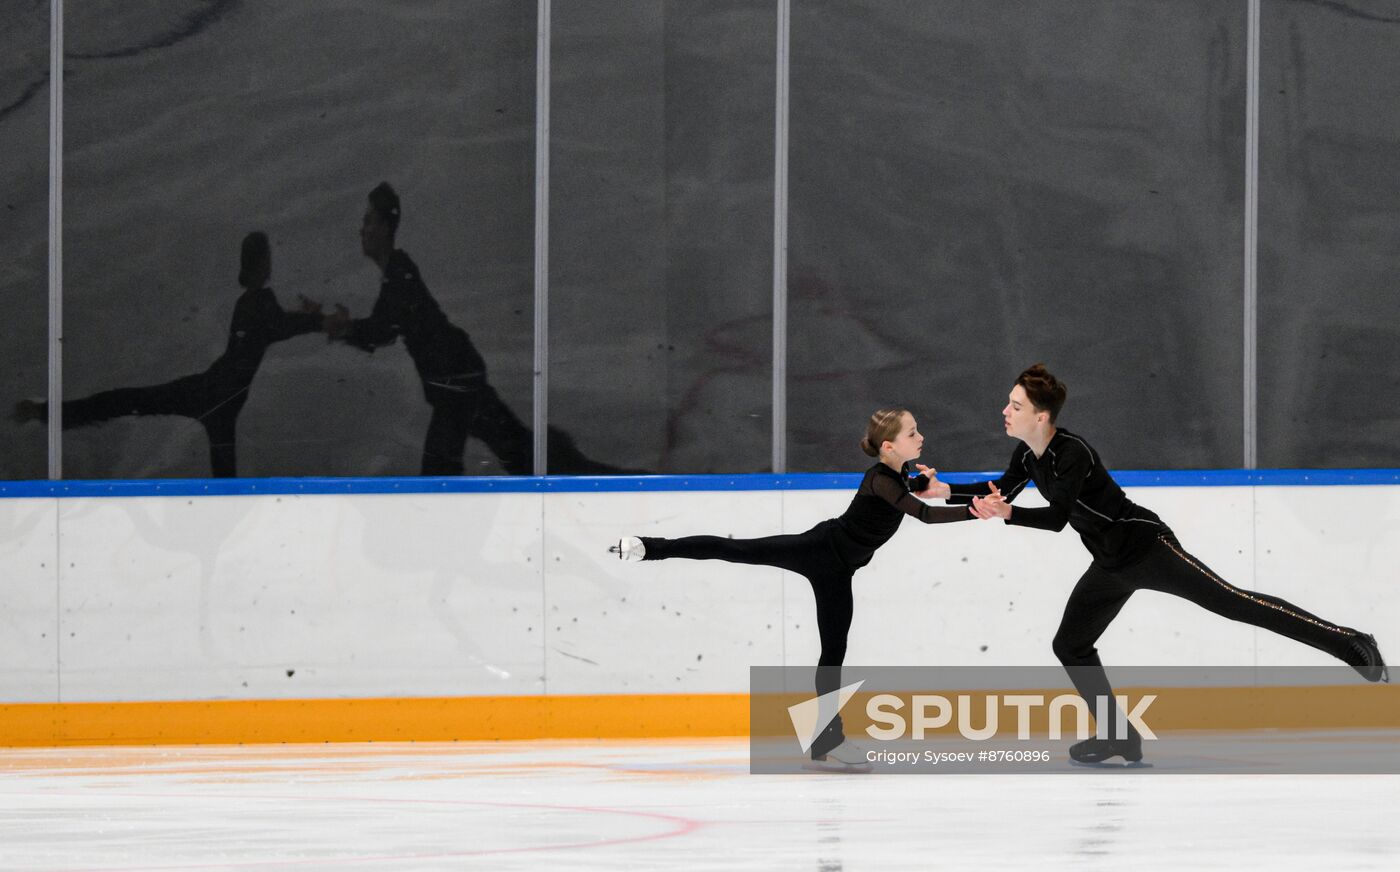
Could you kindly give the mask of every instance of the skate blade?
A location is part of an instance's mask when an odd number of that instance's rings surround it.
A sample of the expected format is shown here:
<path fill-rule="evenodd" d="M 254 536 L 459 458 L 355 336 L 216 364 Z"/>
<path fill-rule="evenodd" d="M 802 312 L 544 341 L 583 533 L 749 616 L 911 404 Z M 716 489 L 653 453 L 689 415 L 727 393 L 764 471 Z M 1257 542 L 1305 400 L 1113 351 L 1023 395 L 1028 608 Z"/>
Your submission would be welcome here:
<path fill-rule="evenodd" d="M 802 770 L 817 772 L 843 774 L 869 774 L 872 770 L 871 764 L 846 764 L 835 761 L 824 761 L 806 760 L 802 766 Z"/>
<path fill-rule="evenodd" d="M 1102 769 L 1147 769 L 1154 768 L 1152 764 L 1144 761 L 1122 762 L 1111 762 L 1107 761 L 1097 762 L 1088 762 L 1075 760 L 1071 757 L 1069 761 L 1072 766 L 1081 768 Z"/>

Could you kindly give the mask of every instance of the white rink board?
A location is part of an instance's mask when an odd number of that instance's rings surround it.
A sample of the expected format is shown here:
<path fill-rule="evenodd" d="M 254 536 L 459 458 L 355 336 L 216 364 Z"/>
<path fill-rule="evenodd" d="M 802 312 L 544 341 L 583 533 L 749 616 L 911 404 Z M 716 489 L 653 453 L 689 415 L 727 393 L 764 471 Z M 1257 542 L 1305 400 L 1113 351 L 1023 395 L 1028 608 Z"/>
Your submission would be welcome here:
<path fill-rule="evenodd" d="M 813 664 L 819 648 L 807 582 L 779 571 L 714 562 L 620 563 L 605 551 L 621 534 L 766 536 L 802 530 L 845 509 L 850 491 L 790 491 L 53 498 L 0 499 L 0 702 L 47 702 L 637 693 L 744 693 L 750 665 Z M 856 578 L 856 613 L 846 662 L 856 665 L 1054 665 L 1050 644 L 1066 597 L 1089 561 L 1077 537 L 980 522 L 925 526 L 910 521 Z M 1383 650 L 1400 650 L 1400 486 L 1292 487 L 1136 487 L 1129 495 L 1162 515 L 1188 550 L 1234 585 L 1285 598 L 1332 621 L 1375 632 Z M 1098 644 L 1109 665 L 1323 665 L 1330 658 L 1160 594 L 1140 592 Z"/>
<path fill-rule="evenodd" d="M 65 501 L 60 514 L 64 556 L 61 593 L 64 642 L 60 658 L 64 701 L 187 699 L 242 699 L 522 694 L 543 693 L 540 497 L 532 495 L 404 495 L 360 496 L 231 496 L 192 498 L 86 499 Z"/>
<path fill-rule="evenodd" d="M 605 552 L 623 534 L 670 537 L 705 534 L 746 538 L 781 534 L 784 496 L 779 491 L 555 494 L 546 497 L 546 596 L 548 646 L 545 656 L 548 691 L 561 694 L 700 693 L 737 692 L 748 688 L 749 666 L 782 663 L 782 570 L 734 565 L 716 561 L 675 561 L 664 563 L 624 563 Z"/>
<path fill-rule="evenodd" d="M 0 499 L 0 700 L 53 700 L 59 692 L 58 657 L 59 646 L 57 593 L 58 589 L 56 501 L 51 499 Z"/>

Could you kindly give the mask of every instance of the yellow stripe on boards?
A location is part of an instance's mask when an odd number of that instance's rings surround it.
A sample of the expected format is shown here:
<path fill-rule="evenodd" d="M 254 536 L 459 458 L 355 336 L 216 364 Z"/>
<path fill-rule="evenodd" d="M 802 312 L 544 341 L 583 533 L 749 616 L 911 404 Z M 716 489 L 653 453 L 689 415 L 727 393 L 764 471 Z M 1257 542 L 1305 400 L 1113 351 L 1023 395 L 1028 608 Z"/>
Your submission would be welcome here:
<path fill-rule="evenodd" d="M 533 696 L 471 697 L 0 704 L 0 746 L 149 745 L 626 738 L 746 736 L 751 732 L 749 694 L 689 694 L 683 695 Z M 1349 729 L 1400 729 L 1400 684 L 1316 687 L 1186 688 L 1126 688 L 1118 691 L 1136 699 L 1146 692 L 1159 694 L 1146 719 L 1154 730 Z M 808 697 L 787 693 L 767 708 L 756 729 L 763 735 L 786 735 L 792 729 L 784 708 Z M 843 712 L 848 734 L 859 734 L 869 722 L 862 708 L 868 694 L 857 694 Z M 976 725 L 983 724 L 983 692 L 972 692 Z M 1003 713 L 999 734 L 1015 732 L 1016 717 Z M 1019 691 L 1048 697 L 1064 691 Z M 1043 716 L 1031 732 L 1044 733 Z"/>
<path fill-rule="evenodd" d="M 748 734 L 748 696 L 744 694 L 704 695 L 537 696 L 83 703 L 0 705 L 0 746 L 150 745 L 309 742 L 520 740 L 552 738 L 612 738 L 741 736 Z"/>

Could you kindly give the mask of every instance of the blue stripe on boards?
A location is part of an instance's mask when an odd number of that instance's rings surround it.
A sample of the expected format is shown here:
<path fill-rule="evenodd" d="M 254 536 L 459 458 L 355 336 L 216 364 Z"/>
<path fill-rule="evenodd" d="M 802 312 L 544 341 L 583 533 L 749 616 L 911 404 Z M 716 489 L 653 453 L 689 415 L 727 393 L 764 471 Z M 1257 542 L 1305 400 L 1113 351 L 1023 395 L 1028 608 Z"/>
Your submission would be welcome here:
<path fill-rule="evenodd" d="M 852 490 L 859 485 L 861 473 L 798 473 L 794 474 L 676 475 L 634 476 L 454 477 L 266 478 L 19 481 L 0 482 L 0 498 L 76 498 L 175 496 L 430 493 L 603 493 L 691 491 Z M 1125 487 L 1345 486 L 1400 484 L 1400 469 L 1278 469 L 1262 470 L 1113 471 L 1113 479 Z M 951 483 L 968 483 L 996 477 L 1000 472 L 940 473 L 940 478 Z"/>

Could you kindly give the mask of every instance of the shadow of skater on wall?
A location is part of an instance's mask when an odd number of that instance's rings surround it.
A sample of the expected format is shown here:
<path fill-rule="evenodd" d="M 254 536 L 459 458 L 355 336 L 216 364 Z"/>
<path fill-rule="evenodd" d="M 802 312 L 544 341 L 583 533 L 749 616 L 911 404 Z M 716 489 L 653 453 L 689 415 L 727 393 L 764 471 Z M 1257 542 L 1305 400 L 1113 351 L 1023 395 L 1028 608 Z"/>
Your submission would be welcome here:
<path fill-rule="evenodd" d="M 466 331 L 450 322 L 428 289 L 415 262 L 394 244 L 401 215 L 399 196 L 386 181 L 370 191 L 360 232 L 362 253 L 377 265 L 381 273 L 380 291 L 368 317 L 352 319 L 344 305 L 325 317 L 328 336 L 370 353 L 401 338 L 414 364 L 432 414 L 423 449 L 421 475 L 461 475 L 464 471 L 463 453 L 467 438 L 474 437 L 485 443 L 510 475 L 533 474 L 533 434 L 488 382 L 486 363 Z M 550 474 L 606 475 L 641 472 L 596 461 L 584 455 L 565 431 L 549 427 L 547 467 Z"/>
<path fill-rule="evenodd" d="M 156 385 L 113 389 L 62 403 L 62 426 L 65 431 L 94 425 L 125 416 L 175 415 L 190 418 L 201 424 L 209 440 L 212 477 L 236 477 L 236 423 L 263 357 L 271 345 L 298 335 L 323 330 L 320 304 L 302 297 L 299 312 L 285 312 L 268 284 L 271 276 L 271 253 L 268 238 L 263 232 L 249 232 L 242 243 L 239 283 L 244 289 L 235 304 L 226 350 L 203 372 Z M 22 399 L 12 412 L 15 422 L 48 421 L 48 403 Z"/>

